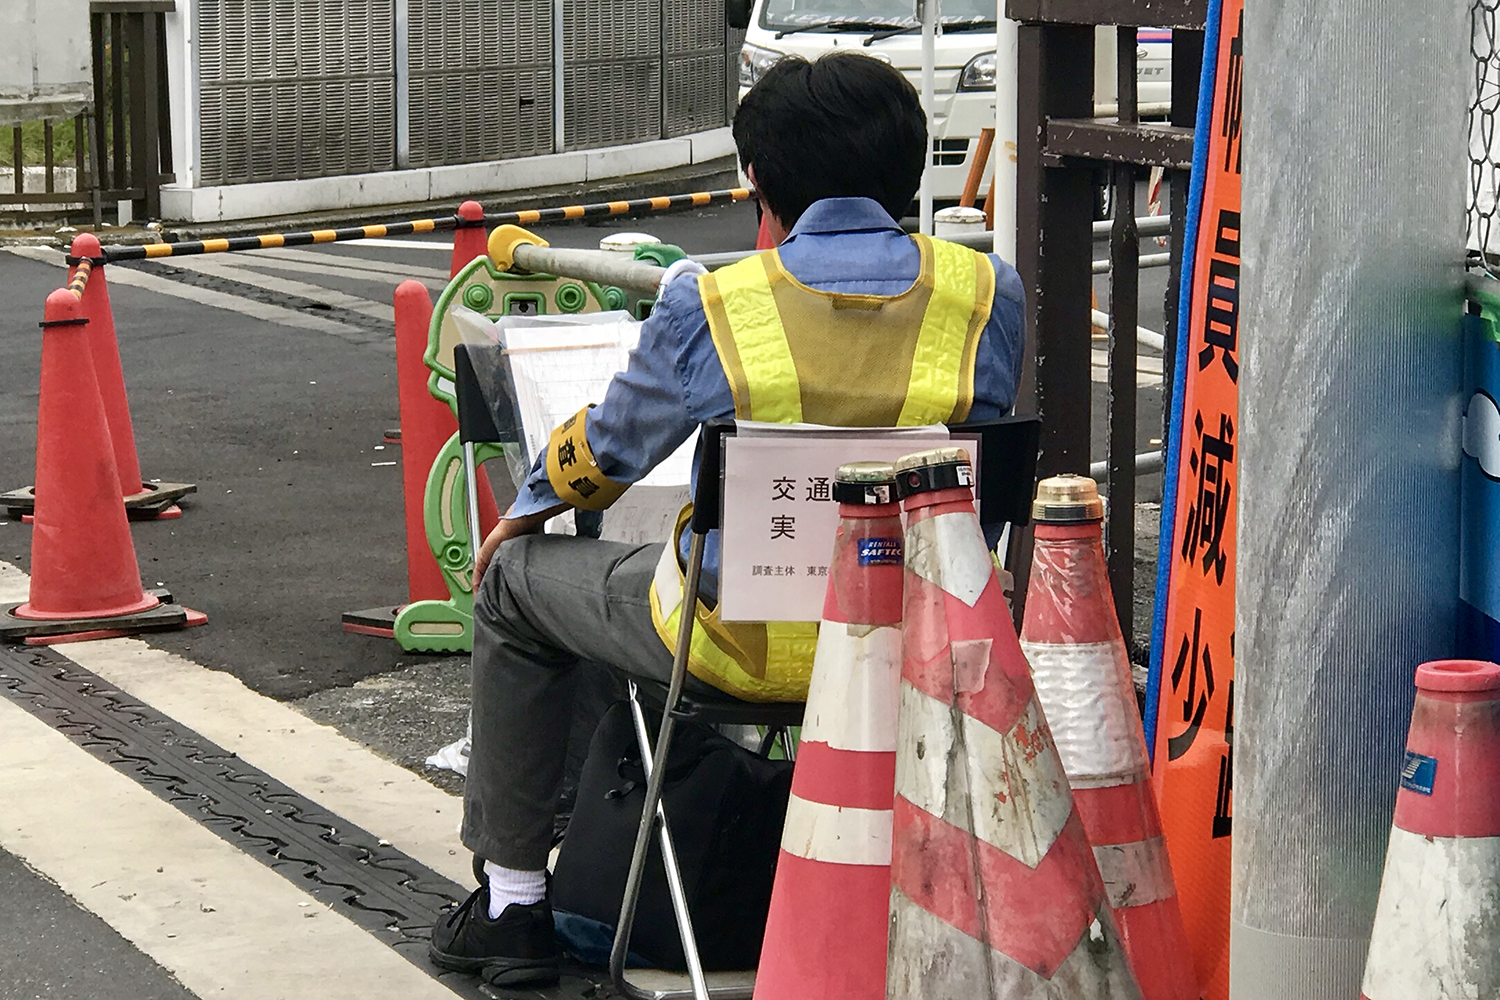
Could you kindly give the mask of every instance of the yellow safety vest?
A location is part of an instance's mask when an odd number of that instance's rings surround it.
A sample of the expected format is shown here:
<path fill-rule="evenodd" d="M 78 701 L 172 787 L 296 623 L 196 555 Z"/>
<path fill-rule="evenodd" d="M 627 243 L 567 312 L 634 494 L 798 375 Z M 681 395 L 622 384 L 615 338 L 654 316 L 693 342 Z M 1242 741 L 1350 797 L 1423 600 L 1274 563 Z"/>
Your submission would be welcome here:
<path fill-rule="evenodd" d="M 697 279 L 709 327 L 733 396 L 736 419 L 784 423 L 808 422 L 836 426 L 914 426 L 963 420 L 972 406 L 978 342 L 991 312 L 995 271 L 986 257 L 965 247 L 914 235 L 921 254 L 920 276 L 906 292 L 891 296 L 823 292 L 802 285 L 785 269 L 774 249 Z M 817 638 L 817 623 L 727 623 L 699 601 L 688 664 L 693 675 L 730 694 L 751 701 L 800 701 L 806 698 Z M 692 512 L 690 504 L 681 514 L 656 571 L 650 595 L 654 625 L 669 650 L 677 641 L 684 587 L 678 540 Z"/>

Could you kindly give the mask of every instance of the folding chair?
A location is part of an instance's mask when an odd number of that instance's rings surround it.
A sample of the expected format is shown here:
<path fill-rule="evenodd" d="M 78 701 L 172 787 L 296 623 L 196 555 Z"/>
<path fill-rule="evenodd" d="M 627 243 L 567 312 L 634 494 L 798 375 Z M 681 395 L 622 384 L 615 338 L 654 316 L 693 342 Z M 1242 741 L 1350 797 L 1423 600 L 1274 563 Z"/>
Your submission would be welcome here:
<path fill-rule="evenodd" d="M 610 973 L 616 992 L 635 1000 L 752 1000 L 753 986 L 708 987 L 702 966 L 662 797 L 667 752 L 678 719 L 710 724 L 763 726 L 768 730 L 763 750 L 779 737 L 790 759 L 795 753 L 787 732 L 802 722 L 804 703 L 750 703 L 727 695 L 690 695 L 684 692 L 688 651 L 697 617 L 687 611 L 697 606 L 707 534 L 721 526 L 724 440 L 737 432 L 734 420 L 714 420 L 702 427 L 701 466 L 695 491 L 681 621 L 668 685 L 637 678 L 628 683 L 630 709 L 647 779 L 646 796 L 610 958 Z M 1040 428 L 1040 418 L 1028 416 L 950 426 L 952 442 L 971 448 L 978 455 L 976 493 L 983 523 L 1022 527 L 1029 521 Z M 691 990 L 648 990 L 631 983 L 626 975 L 626 958 L 653 830 L 657 833 L 674 913 L 688 968 Z M 482 443 L 519 443 L 522 431 L 513 419 L 514 405 L 493 406 L 486 400 L 470 354 L 500 348 L 459 344 L 454 351 L 455 392 L 467 487 L 467 516 L 471 537 L 478 541 L 475 445 Z M 662 714 L 654 749 L 651 744 L 642 699 Z M 491 390 L 510 392 L 509 385 L 491 385 Z M 487 370 L 499 370 L 492 359 L 484 360 Z"/>

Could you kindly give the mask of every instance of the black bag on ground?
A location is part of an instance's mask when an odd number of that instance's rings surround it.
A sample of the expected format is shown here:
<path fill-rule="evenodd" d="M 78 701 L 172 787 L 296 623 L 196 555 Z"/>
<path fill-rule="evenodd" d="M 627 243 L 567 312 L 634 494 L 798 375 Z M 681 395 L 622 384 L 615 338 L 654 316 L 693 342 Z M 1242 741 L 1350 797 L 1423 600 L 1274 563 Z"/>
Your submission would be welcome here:
<path fill-rule="evenodd" d="M 705 726 L 686 722 L 676 725 L 664 788 L 664 798 L 702 961 L 706 969 L 753 969 L 758 964 L 791 782 L 792 762 L 762 758 Z M 552 907 L 614 927 L 617 921 L 645 795 L 645 779 L 628 704 L 620 701 L 608 709 L 593 737 L 580 780 L 573 816 L 563 840 L 552 880 Z M 686 963 L 673 914 L 657 837 L 653 835 L 631 939 L 631 951 L 660 968 L 683 970 Z"/>

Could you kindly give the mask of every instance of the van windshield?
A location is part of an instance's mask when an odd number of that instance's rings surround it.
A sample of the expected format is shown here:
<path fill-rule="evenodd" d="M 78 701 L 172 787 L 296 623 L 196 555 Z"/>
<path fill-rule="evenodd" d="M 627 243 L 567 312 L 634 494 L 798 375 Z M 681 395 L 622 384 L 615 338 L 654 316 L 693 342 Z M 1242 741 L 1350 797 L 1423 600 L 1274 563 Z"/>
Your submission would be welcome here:
<path fill-rule="evenodd" d="M 761 22 L 762 27 L 771 30 L 838 30 L 842 28 L 858 31 L 913 26 L 917 25 L 914 0 L 765 0 Z M 943 0 L 941 21 L 945 24 L 986 20 L 992 25 L 996 12 L 994 0 Z"/>

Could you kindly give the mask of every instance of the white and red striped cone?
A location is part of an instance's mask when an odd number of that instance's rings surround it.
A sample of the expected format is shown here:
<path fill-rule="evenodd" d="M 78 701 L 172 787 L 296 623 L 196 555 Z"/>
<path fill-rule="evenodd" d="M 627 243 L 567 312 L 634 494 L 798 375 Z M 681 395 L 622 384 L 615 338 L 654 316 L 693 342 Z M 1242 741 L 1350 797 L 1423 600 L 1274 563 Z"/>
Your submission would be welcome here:
<path fill-rule="evenodd" d="M 1449 660 L 1422 664 L 1416 671 L 1417 690 L 1362 988 L 1361 1000 L 1439 1000 L 1494 997 L 1500 989 L 1500 795 L 1500 665 L 1483 661 Z"/>
<path fill-rule="evenodd" d="M 903 661 L 898 730 L 887 1000 L 1139 1000 L 1138 990 L 1118 938 L 1104 889 L 1013 625 L 973 504 L 971 467 L 963 449 L 944 448 L 905 457 L 897 463 L 897 484 L 907 513 Z"/>
<path fill-rule="evenodd" d="M 1103 506 L 1092 478 L 1062 475 L 1041 481 L 1033 508 L 1035 541 L 1021 642 L 1109 898 L 1130 964 L 1145 1000 L 1192 1000 L 1199 995 L 1155 797 L 1149 782 L 1149 763 L 1127 652 L 1117 618 L 1105 564 L 1101 533 Z"/>
<path fill-rule="evenodd" d="M 864 462 L 839 467 L 833 493 L 841 506 L 813 671 L 754 996 L 756 1000 L 883 1000 L 885 985 L 897 704 L 901 665 L 902 527 L 889 463 Z"/>

